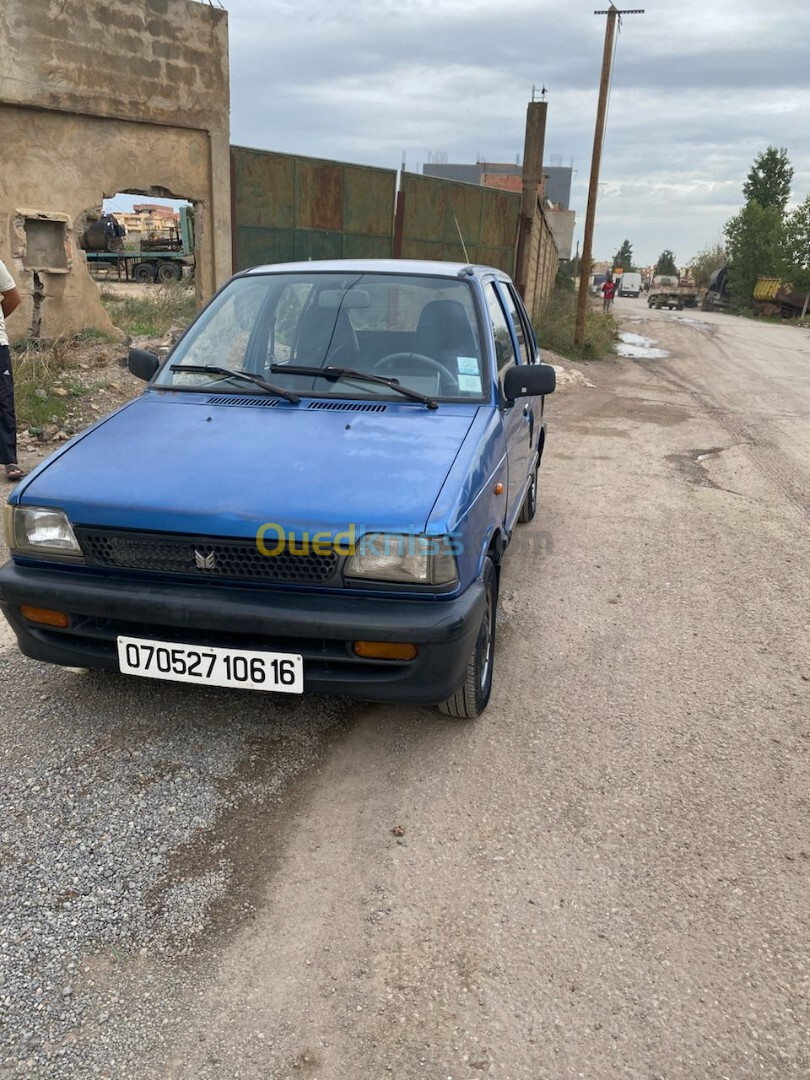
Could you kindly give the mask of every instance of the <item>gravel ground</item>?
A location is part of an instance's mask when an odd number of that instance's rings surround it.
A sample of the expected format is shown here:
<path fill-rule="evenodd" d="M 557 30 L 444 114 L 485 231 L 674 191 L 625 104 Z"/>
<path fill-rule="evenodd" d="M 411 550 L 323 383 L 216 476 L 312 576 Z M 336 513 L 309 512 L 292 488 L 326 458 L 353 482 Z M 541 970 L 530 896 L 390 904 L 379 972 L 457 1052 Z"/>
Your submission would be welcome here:
<path fill-rule="evenodd" d="M 351 1080 L 393 1076 L 400 1080 L 603 1080 L 803 1079 L 810 1075 L 810 834 L 810 670 L 808 666 L 810 459 L 810 335 L 717 315 L 687 320 L 617 301 L 616 315 L 671 356 L 593 364 L 549 403 L 550 433 L 538 521 L 520 530 L 503 575 L 495 691 L 487 714 L 475 724 L 449 724 L 429 710 L 359 706 L 327 699 L 279 699 L 100 675 L 81 676 L 23 660 L 0 631 L 0 979 L 0 1076 L 127 1080 Z"/>
<path fill-rule="evenodd" d="M 139 1047 L 146 1029 L 161 1031 L 166 1017 L 164 1002 L 179 995 L 201 937 L 215 913 L 222 924 L 249 917 L 252 904 L 245 894 L 227 906 L 236 838 L 230 830 L 217 833 L 216 823 L 244 815 L 255 821 L 270 813 L 291 780 L 318 759 L 324 740 L 338 728 L 348 706 L 329 699 L 269 700 L 264 696 L 181 688 L 100 674 L 75 674 L 24 660 L 9 648 L 2 651 L 0 801 L 0 1076 L 124 1076 L 109 1060 L 111 1040 L 119 1053 Z M 122 1006 L 133 972 L 140 974 L 158 958 L 160 974 L 148 977 L 126 1004 L 122 1042 Z"/>

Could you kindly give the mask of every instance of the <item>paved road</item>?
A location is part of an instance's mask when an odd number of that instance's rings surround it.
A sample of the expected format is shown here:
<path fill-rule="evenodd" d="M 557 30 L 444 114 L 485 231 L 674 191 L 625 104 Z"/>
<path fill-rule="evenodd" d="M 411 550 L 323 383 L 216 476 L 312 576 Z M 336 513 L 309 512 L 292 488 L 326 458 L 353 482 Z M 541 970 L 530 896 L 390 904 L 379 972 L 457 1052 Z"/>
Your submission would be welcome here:
<path fill-rule="evenodd" d="M 810 730 L 810 442 L 810 333 L 718 315 L 651 313 L 637 300 L 615 306 L 626 327 L 672 352 L 664 361 L 616 360 L 582 367 L 594 387 L 570 387 L 553 399 L 540 516 L 522 530 L 504 572 L 496 687 L 488 713 L 475 724 L 450 724 L 425 710 L 344 705 L 323 699 L 272 707 L 228 693 L 198 694 L 46 669 L 0 650 L 0 693 L 6 790 L 4 895 L 28 881 L 33 907 L 22 923 L 59 925 L 67 944 L 61 957 L 38 930 L 26 937 L 13 911 L 9 982 L 21 989 L 4 1000 L 11 1021 L 0 1054 L 8 1075 L 354 1080 L 391 1076 L 404 1080 L 667 1078 L 807 1077 L 810 1073 L 810 836 L 808 829 Z M 76 881 L 65 908 L 36 899 L 55 877 L 53 834 Z M 51 982 L 34 998 L 35 964 L 47 953 Z M 98 900 L 124 880 L 123 898 Z M 40 1010 L 26 1025 L 20 1001 Z"/>

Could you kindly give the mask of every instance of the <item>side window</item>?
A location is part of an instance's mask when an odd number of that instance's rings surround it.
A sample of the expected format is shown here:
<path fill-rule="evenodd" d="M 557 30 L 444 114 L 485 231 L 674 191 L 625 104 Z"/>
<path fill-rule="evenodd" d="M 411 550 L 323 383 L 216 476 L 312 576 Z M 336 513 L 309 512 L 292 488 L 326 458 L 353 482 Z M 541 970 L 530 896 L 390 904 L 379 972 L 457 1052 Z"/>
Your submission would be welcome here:
<path fill-rule="evenodd" d="M 520 304 L 511 286 L 501 283 L 507 298 L 507 303 L 511 320 L 515 330 L 519 348 L 521 363 L 528 364 L 532 362 L 530 347 L 527 342 L 526 331 L 520 313 Z"/>
<path fill-rule="evenodd" d="M 516 308 L 522 324 L 523 341 L 528 352 L 528 362 L 533 364 L 536 360 L 538 350 L 533 328 L 525 307 L 512 285 L 508 286 L 511 300 Z"/>
<path fill-rule="evenodd" d="M 487 306 L 494 337 L 497 366 L 499 372 L 510 364 L 517 362 L 511 335 L 506 317 L 493 283 L 486 284 L 485 290 Z"/>

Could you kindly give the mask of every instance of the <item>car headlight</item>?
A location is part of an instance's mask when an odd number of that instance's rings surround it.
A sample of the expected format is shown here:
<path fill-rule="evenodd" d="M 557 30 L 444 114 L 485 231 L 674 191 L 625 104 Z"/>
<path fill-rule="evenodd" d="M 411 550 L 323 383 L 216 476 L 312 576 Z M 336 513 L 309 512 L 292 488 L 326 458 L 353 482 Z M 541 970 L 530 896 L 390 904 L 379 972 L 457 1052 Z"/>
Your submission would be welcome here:
<path fill-rule="evenodd" d="M 454 543 L 450 537 L 435 537 L 379 533 L 363 535 L 357 543 L 345 570 L 346 576 L 352 578 L 422 585 L 448 585 L 457 582 L 457 569 Z"/>
<path fill-rule="evenodd" d="M 47 555 L 69 557 L 81 557 L 82 552 L 66 514 L 59 509 L 21 506 L 7 506 L 5 514 L 5 529 L 8 546 L 13 553 L 28 555 Z"/>

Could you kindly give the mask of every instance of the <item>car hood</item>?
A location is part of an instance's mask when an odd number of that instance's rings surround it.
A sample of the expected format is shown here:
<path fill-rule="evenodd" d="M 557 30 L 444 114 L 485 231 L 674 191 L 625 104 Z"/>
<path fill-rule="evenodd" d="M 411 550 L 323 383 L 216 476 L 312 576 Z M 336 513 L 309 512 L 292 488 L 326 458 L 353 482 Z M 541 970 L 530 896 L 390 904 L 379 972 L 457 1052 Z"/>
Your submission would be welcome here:
<path fill-rule="evenodd" d="M 149 391 L 44 462 L 18 495 L 21 503 L 62 507 L 75 524 L 224 536 L 253 536 L 262 524 L 276 523 L 288 530 L 344 530 L 353 524 L 357 530 L 420 531 L 424 528 L 432 507 L 478 409 L 472 406 L 443 405 L 433 412 L 419 405 L 386 403 L 379 411 L 363 411 L 358 403 L 304 401 L 298 407 L 268 397 L 233 397 L 231 405 L 217 404 L 203 396 Z"/>

